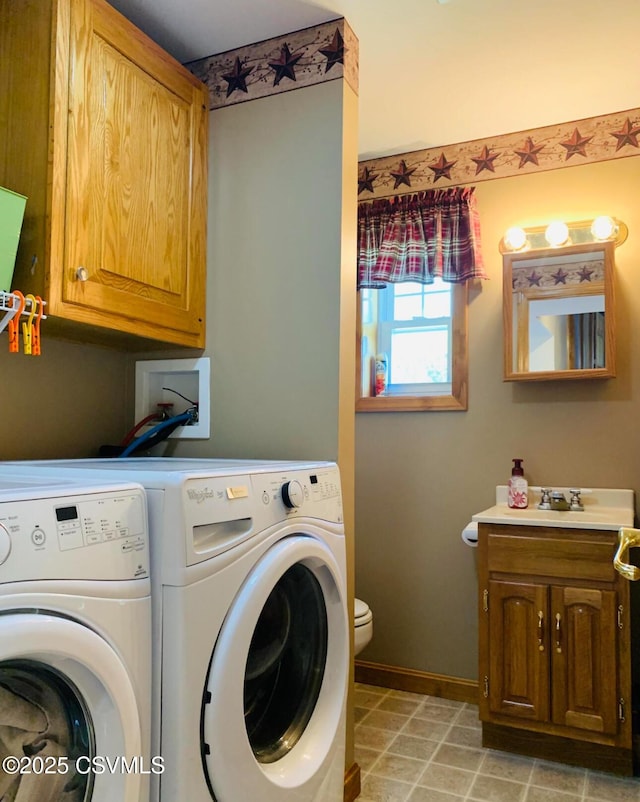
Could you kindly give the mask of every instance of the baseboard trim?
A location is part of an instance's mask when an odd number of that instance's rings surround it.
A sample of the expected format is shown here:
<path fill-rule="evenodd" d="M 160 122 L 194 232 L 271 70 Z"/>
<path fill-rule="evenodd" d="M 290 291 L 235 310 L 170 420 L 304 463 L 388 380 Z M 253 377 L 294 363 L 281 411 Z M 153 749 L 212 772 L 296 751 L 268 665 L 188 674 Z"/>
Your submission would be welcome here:
<path fill-rule="evenodd" d="M 355 681 L 360 683 L 381 686 L 389 688 L 445 698 L 474 704 L 478 704 L 478 685 L 476 681 L 448 676 L 429 673 L 405 668 L 355 660 Z"/>
<path fill-rule="evenodd" d="M 354 802 L 361 792 L 361 771 L 359 765 L 354 762 L 345 774 L 344 785 L 344 802 Z"/>

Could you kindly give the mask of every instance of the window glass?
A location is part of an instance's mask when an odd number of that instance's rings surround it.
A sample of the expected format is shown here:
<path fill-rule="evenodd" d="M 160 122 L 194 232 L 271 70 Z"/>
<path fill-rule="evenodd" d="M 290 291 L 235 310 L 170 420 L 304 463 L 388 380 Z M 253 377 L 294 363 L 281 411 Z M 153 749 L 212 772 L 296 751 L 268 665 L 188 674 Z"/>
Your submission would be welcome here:
<path fill-rule="evenodd" d="M 359 356 L 359 383 L 361 394 L 356 406 L 357 410 L 367 411 L 403 409 L 466 409 L 466 305 L 467 291 L 466 284 L 451 284 L 438 278 L 431 284 L 408 282 L 387 285 L 381 289 L 369 289 L 360 291 Z M 424 404 L 414 399 L 424 398 Z M 394 399 L 403 402 L 396 405 Z"/>

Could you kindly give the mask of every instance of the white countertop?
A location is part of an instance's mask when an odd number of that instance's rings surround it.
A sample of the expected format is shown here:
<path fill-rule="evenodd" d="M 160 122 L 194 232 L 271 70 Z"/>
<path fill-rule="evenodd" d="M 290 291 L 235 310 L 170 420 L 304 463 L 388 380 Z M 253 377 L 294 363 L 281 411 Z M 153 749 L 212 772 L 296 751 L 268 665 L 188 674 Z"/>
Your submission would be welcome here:
<path fill-rule="evenodd" d="M 537 505 L 540 500 L 540 489 L 536 488 L 529 488 L 529 506 L 525 509 L 512 509 L 507 506 L 507 486 L 497 486 L 496 491 L 496 505 L 472 516 L 472 521 L 480 523 L 507 524 L 534 526 L 550 526 L 567 528 L 600 529 L 616 530 L 622 527 L 632 527 L 634 520 L 634 494 L 632 490 L 603 488 L 584 489 L 582 497 L 583 511 L 538 510 Z M 552 489 L 562 491 L 569 501 L 569 488 L 555 487 Z"/>

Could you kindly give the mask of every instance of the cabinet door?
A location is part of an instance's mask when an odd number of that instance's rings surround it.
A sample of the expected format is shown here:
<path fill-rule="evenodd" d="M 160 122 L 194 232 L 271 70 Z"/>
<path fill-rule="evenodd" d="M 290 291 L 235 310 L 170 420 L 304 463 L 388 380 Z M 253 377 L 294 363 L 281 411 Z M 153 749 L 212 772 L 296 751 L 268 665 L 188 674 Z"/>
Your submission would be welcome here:
<path fill-rule="evenodd" d="M 491 713 L 544 722 L 549 720 L 548 587 L 544 585 L 489 581 L 489 708 Z"/>
<path fill-rule="evenodd" d="M 554 723 L 604 734 L 616 735 L 618 727 L 618 677 L 616 607 L 616 592 L 609 590 L 599 590 L 570 587 L 552 587 L 552 622 L 553 632 L 552 657 L 553 719 Z"/>
<path fill-rule="evenodd" d="M 165 339 L 193 345 L 204 345 L 204 278 L 206 178 L 206 94 L 203 86 L 102 0 L 70 0 L 69 109 L 63 273 L 61 279 L 63 303 L 74 306 L 76 319 L 104 325 L 110 315 L 123 319 L 122 329 L 153 337 L 162 329 Z M 186 337 L 167 335 L 167 330 L 186 333 Z"/>

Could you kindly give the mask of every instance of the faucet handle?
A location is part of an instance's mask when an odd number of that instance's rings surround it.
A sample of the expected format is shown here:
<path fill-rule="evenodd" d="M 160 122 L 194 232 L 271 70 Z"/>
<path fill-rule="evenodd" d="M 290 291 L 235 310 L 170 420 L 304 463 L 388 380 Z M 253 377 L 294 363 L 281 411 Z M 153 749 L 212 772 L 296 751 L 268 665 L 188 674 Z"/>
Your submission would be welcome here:
<path fill-rule="evenodd" d="M 548 488 L 540 488 L 541 495 L 541 499 L 538 505 L 538 509 L 545 510 L 551 509 L 551 490 Z"/>
<path fill-rule="evenodd" d="M 571 495 L 570 506 L 570 510 L 575 511 L 583 511 L 584 507 L 581 501 L 581 489 L 570 489 L 569 491 Z"/>

